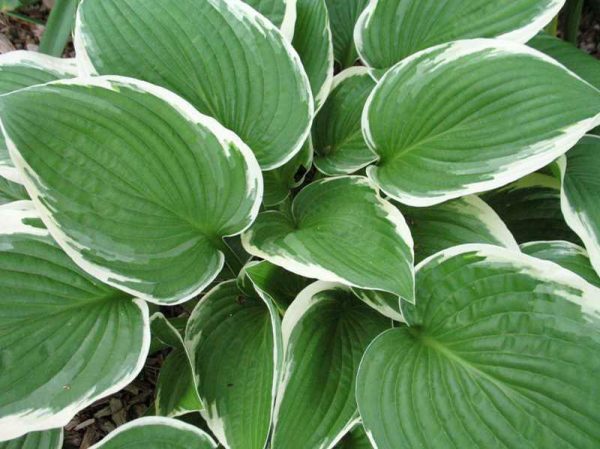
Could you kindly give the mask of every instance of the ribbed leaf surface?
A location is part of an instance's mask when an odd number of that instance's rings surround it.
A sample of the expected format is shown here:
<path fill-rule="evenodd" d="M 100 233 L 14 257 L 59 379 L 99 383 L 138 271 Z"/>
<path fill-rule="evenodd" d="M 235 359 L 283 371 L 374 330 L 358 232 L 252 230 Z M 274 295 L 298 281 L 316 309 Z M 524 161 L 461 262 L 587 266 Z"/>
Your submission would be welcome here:
<path fill-rule="evenodd" d="M 370 0 L 326 0 L 332 30 L 335 60 L 338 62 L 342 69 L 352 66 L 358 58 L 354 42 L 354 31 L 355 25 L 360 15 Z"/>
<path fill-rule="evenodd" d="M 285 351 L 284 376 L 279 387 L 274 427 L 272 447 L 291 449 L 322 449 L 332 448 L 354 424 L 358 417 L 355 396 L 355 378 L 360 360 L 368 344 L 380 333 L 390 327 L 390 321 L 355 298 L 349 289 L 338 284 L 316 282 L 302 291 L 287 311 L 282 324 Z"/>
<path fill-rule="evenodd" d="M 51 239 L 30 202 L 19 202 L 0 206 L 0 353 L 0 440 L 12 439 L 32 431 L 64 426 L 80 410 L 102 397 L 118 391 L 134 379 L 142 367 L 148 351 L 149 341 L 148 311 L 144 301 L 134 300 L 119 292 L 99 283 L 80 270 Z"/>
<path fill-rule="evenodd" d="M 250 150 L 239 138 L 208 117 L 201 115 L 182 99 L 164 89 L 131 79 L 99 77 L 35 87 L 0 97 L 0 112 L 4 129 L 13 142 L 12 155 L 25 179 L 27 189 L 37 203 L 53 236 L 78 265 L 102 281 L 153 302 L 173 304 L 192 298 L 211 282 L 223 266 L 222 237 L 239 233 L 251 223 L 257 212 L 262 194 L 260 170 Z"/>
<path fill-rule="evenodd" d="M 426 50 L 406 59 L 387 72 L 370 97 L 363 116 L 363 129 L 367 142 L 380 158 L 376 166 L 369 167 L 368 174 L 389 195 L 406 204 L 420 207 L 440 203 L 446 200 L 499 187 L 541 168 L 568 150 L 589 130 L 600 124 L 600 92 L 543 54 L 522 45 L 498 40 L 477 39 L 453 42 Z"/>
<path fill-rule="evenodd" d="M 0 442 L 0 449 L 62 449 L 63 441 L 63 429 L 55 429 L 44 431 L 29 433 L 19 438 L 10 441 Z"/>
<path fill-rule="evenodd" d="M 411 300 L 414 296 L 412 238 L 403 217 L 397 209 L 388 202 L 380 198 L 377 191 L 364 177 L 348 176 L 317 181 L 304 188 L 294 199 L 291 216 L 275 210 L 261 213 L 251 228 L 243 234 L 242 241 L 248 252 L 304 277 L 343 283 L 357 287 L 388 291 Z"/>
<path fill-rule="evenodd" d="M 469 448 L 518 448 L 541 449 L 552 447 L 571 449 L 594 449 L 600 444 L 600 419 L 598 379 L 600 372 L 600 291 L 569 271 L 555 264 L 497 247 L 482 245 L 468 245 L 444 251 L 424 262 L 417 271 L 417 305 L 403 304 L 404 315 L 409 325 L 385 332 L 370 345 L 361 363 L 357 383 L 357 400 L 365 428 L 379 449 L 393 449 L 415 447 L 428 449 Z"/>
<path fill-rule="evenodd" d="M 80 5 L 75 37 L 78 56 L 88 72 L 109 75 L 123 75 L 147 81 L 167 88 L 191 102 L 199 111 L 215 118 L 225 127 L 234 131 L 253 151 L 263 169 L 271 169 L 282 165 L 299 151 L 308 134 L 313 112 L 313 102 L 308 80 L 298 56 L 276 27 L 253 9 L 241 1 L 219 0 L 163 0 L 151 5 L 145 0 L 84 0 Z"/>

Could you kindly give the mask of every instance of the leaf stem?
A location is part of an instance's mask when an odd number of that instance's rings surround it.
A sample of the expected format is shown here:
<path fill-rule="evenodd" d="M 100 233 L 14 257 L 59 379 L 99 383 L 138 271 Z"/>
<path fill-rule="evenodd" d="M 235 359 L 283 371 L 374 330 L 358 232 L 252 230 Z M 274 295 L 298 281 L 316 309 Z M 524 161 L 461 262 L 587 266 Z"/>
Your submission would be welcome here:
<path fill-rule="evenodd" d="M 577 45 L 578 34 L 582 15 L 583 9 L 584 0 L 568 0 L 565 11 L 566 17 L 566 29 L 565 36 L 566 40 L 576 45 Z"/>

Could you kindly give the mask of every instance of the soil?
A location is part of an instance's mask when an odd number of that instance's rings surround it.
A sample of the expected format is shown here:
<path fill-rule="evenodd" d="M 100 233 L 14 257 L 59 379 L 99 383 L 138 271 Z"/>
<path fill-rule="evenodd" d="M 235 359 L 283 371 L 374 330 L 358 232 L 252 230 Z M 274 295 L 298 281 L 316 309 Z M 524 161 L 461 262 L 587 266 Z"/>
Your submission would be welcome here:
<path fill-rule="evenodd" d="M 76 415 L 66 427 L 64 449 L 86 449 L 120 425 L 151 412 L 150 408 L 153 407 L 155 383 L 166 353 L 162 351 L 149 357 L 143 370 L 132 383 L 116 394 L 98 401 Z M 35 5 L 22 8 L 18 11 L 18 15 L 0 13 L 0 54 L 19 49 L 37 51 L 49 12 L 48 5 L 52 2 L 46 1 Z M 582 20 L 578 44 L 583 50 L 600 59 L 600 12 L 595 12 L 587 6 Z M 74 57 L 73 43 L 68 43 L 63 55 L 65 57 Z"/>

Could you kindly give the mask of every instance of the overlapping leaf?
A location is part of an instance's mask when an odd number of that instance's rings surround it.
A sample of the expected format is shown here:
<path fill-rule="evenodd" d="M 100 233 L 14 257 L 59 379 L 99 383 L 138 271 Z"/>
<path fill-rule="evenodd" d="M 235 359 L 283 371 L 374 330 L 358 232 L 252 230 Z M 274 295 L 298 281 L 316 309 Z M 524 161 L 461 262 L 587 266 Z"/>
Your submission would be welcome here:
<path fill-rule="evenodd" d="M 368 174 L 387 194 L 408 205 L 421 207 L 437 204 L 450 199 L 499 187 L 541 168 L 571 148 L 586 132 L 600 123 L 600 92 L 546 56 L 525 46 L 498 40 L 477 39 L 454 42 L 422 51 L 399 63 L 384 76 L 369 98 L 363 116 L 365 139 L 379 157 L 377 164 L 368 168 Z"/>
<path fill-rule="evenodd" d="M 250 224 L 257 213 L 262 195 L 262 185 L 259 167 L 250 150 L 239 138 L 208 117 L 202 115 L 179 97 L 159 87 L 127 78 L 101 77 L 38 86 L 0 97 L 0 112 L 4 130 L 12 142 L 11 153 L 52 235 L 80 267 L 104 282 L 153 302 L 174 304 L 192 298 L 211 282 L 223 266 L 223 237 L 238 234 Z M 38 124 L 35 129 L 27 124 L 34 121 Z"/>
<path fill-rule="evenodd" d="M 501 246 L 518 251 L 518 245 L 513 236 L 500 217 L 483 201 L 475 196 L 468 196 L 427 208 L 415 208 L 404 206 L 399 207 L 406 219 L 414 239 L 415 261 L 418 262 L 442 250 L 458 245 L 472 243 L 483 243 Z"/>
<path fill-rule="evenodd" d="M 267 18 L 278 27 L 287 38 L 291 40 L 294 30 L 294 26 L 296 18 L 296 0 L 242 0 L 251 6 Z"/>
<path fill-rule="evenodd" d="M 150 341 L 147 306 L 143 301 L 131 299 L 124 294 L 98 283 L 79 269 L 51 239 L 30 202 L 16 202 L 0 207 L 0 336 L 0 440 L 9 440 L 33 431 L 64 426 L 80 410 L 102 397 L 118 391 L 134 379 L 143 366 Z"/>
<path fill-rule="evenodd" d="M 285 314 L 282 326 L 285 352 L 284 375 L 279 387 L 272 444 L 273 448 L 305 449 L 332 448 L 349 430 L 356 422 L 358 416 L 355 395 L 355 379 L 358 365 L 367 346 L 376 336 L 390 326 L 390 321 L 357 299 L 348 288 L 341 285 L 318 281 L 301 292 Z"/>
<path fill-rule="evenodd" d="M 319 109 L 324 102 L 328 95 L 332 84 L 334 67 L 333 44 L 327 8 L 325 0 L 297 0 L 297 17 L 293 42 L 293 46 L 298 52 L 309 79 L 315 103 L 315 109 Z"/>
<path fill-rule="evenodd" d="M 16 439 L 4 442 L 0 442 L 0 449 L 62 449 L 63 445 L 63 429 L 55 429 L 51 430 L 29 433 Z"/>
<path fill-rule="evenodd" d="M 352 66 L 358 58 L 354 42 L 354 31 L 355 25 L 360 15 L 368 3 L 368 0 L 326 0 L 332 30 L 335 60 L 338 62 L 342 69 Z"/>
<path fill-rule="evenodd" d="M 597 273 L 600 274 L 600 178 L 598 174 L 600 170 L 600 137 L 594 136 L 587 136 L 559 162 L 562 180 L 561 201 L 562 210 L 567 224 L 576 232 L 583 242 L 588 252 L 592 264 Z"/>
<path fill-rule="evenodd" d="M 421 0 L 417 2 L 410 0 L 371 0 L 358 21 L 355 31 L 355 41 L 362 60 L 369 66 L 381 72 L 414 53 L 440 44 L 462 39 L 499 37 L 501 39 L 524 43 L 530 39 L 556 16 L 566 1 L 562 0 L 497 0 L 493 2 L 486 0 Z"/>
<path fill-rule="evenodd" d="M 322 108 L 316 116 L 312 131 L 313 145 L 316 154 L 314 164 L 321 172 L 330 175 L 350 174 L 362 168 L 375 160 L 376 156 L 368 147 L 362 135 L 361 122 L 362 111 L 369 95 L 375 86 L 375 82 L 369 75 L 366 68 L 358 67 L 345 70 L 334 78 L 332 92 Z"/>
<path fill-rule="evenodd" d="M 200 396 L 205 407 L 202 414 L 211 430 L 225 447 L 236 449 L 263 449 L 269 435 L 276 384 L 281 369 L 281 337 L 280 320 L 275 308 L 266 297 L 250 296 L 240 289 L 234 280 L 221 283 L 202 298 L 194 310 L 186 328 L 185 342 L 191 356 Z"/>
<path fill-rule="evenodd" d="M 571 271 L 580 276 L 590 283 L 600 288 L 600 277 L 594 270 L 591 264 L 587 251 L 583 248 L 573 243 L 565 241 L 539 241 L 526 243 L 521 245 L 521 250 L 526 254 L 535 257 L 553 262 Z"/>
<path fill-rule="evenodd" d="M 538 173 L 534 173 L 506 186 L 482 195 L 482 199 L 494 209 L 506 224 L 519 243 L 541 240 L 566 240 L 576 243 L 580 241 L 576 234 L 570 229 L 566 223 L 561 210 L 560 193 L 560 182 L 556 177 Z"/>
<path fill-rule="evenodd" d="M 14 51 L 0 55 L 0 95 L 5 94 L 23 88 L 64 78 L 71 78 L 77 74 L 73 60 L 60 59 L 33 52 L 23 51 Z M 19 187 L 15 184 L 20 184 L 20 177 L 11 160 L 3 136 L 0 136 L 0 177 L 5 178 L 0 180 L 0 195 L 9 195 Z"/>
<path fill-rule="evenodd" d="M 361 423 L 359 425 L 344 437 L 342 441 L 335 447 L 338 449 L 374 449 L 370 442 Z"/>
<path fill-rule="evenodd" d="M 84 0 L 80 5 L 75 36 L 76 49 L 83 68 L 89 73 L 130 76 L 165 87 L 190 101 L 199 111 L 215 118 L 225 127 L 234 131 L 253 151 L 263 169 L 271 169 L 283 165 L 299 151 L 308 134 L 313 112 L 313 101 L 309 82 L 297 54 L 275 26 L 242 1 L 218 0 L 164 0 L 151 5 L 144 0 Z"/>
<path fill-rule="evenodd" d="M 195 426 L 171 418 L 147 417 L 134 420 L 120 427 L 98 443 L 90 447 L 90 449 L 191 449 L 214 449 L 218 447 L 210 436 Z"/>
<path fill-rule="evenodd" d="M 420 447 L 430 449 L 507 447 L 592 449 L 598 446 L 600 438 L 597 378 L 600 372 L 600 291 L 569 271 L 555 264 L 497 247 L 482 245 L 466 245 L 441 252 L 421 264 L 417 272 L 417 305 L 403 304 L 403 311 L 409 326 L 386 331 L 370 345 L 361 363 L 357 381 L 357 400 L 364 426 L 378 449 Z"/>
<path fill-rule="evenodd" d="M 251 228 L 243 234 L 242 241 L 248 252 L 305 277 L 343 283 L 356 287 L 387 291 L 410 300 L 414 297 L 412 237 L 400 212 L 388 202 L 380 198 L 377 191 L 364 177 L 349 176 L 319 180 L 307 186 L 295 197 L 290 215 L 277 211 L 269 211 L 261 213 Z"/>

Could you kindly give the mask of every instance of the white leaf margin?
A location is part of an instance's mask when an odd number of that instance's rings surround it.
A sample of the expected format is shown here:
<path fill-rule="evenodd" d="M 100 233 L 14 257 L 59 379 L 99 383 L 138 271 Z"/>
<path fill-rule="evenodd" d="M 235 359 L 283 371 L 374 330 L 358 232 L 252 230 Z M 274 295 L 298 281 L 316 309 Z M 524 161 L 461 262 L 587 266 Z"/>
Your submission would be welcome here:
<path fill-rule="evenodd" d="M 581 239 L 589 255 L 590 261 L 596 273 L 600 276 L 600 236 L 595 229 L 600 228 L 600 224 L 595 224 L 591 223 L 585 211 L 578 212 L 574 206 L 570 202 L 568 197 L 565 192 L 564 185 L 568 163 L 567 156 L 562 156 L 556 161 L 560 172 L 561 186 L 561 209 L 565 220 L 567 224 Z M 592 135 L 586 135 L 586 137 L 594 139 L 600 143 L 600 136 Z M 596 200 L 600 201 L 600 197 Z"/>
<path fill-rule="evenodd" d="M 226 8 L 232 15 L 249 21 L 263 34 L 270 32 L 281 36 L 281 40 L 283 47 L 293 63 L 296 71 L 300 76 L 307 96 L 305 99 L 308 105 L 308 121 L 306 129 L 292 147 L 288 155 L 276 162 L 264 167 L 264 171 L 269 171 L 281 167 L 291 160 L 301 151 L 305 141 L 309 138 L 315 115 L 315 102 L 309 80 L 299 55 L 293 47 L 291 43 L 292 38 L 287 39 L 286 34 L 293 37 L 294 28 L 296 20 L 296 0 L 288 0 L 286 15 L 288 22 L 281 25 L 285 27 L 283 31 L 278 28 L 269 20 L 248 4 L 240 0 L 233 1 L 227 0 L 203 0 L 212 4 L 216 7 Z M 77 66 L 81 77 L 96 77 L 98 73 L 88 51 L 88 47 L 92 47 L 89 42 L 81 14 L 82 8 L 87 0 L 81 0 L 77 10 L 73 38 L 73 44 L 75 49 Z M 139 83 L 147 84 L 179 98 L 179 102 L 184 102 L 198 114 L 211 119 L 225 130 L 217 121 L 195 110 L 194 106 L 178 95 L 158 86 L 138 80 Z M 105 77 L 126 79 L 128 77 L 104 76 Z"/>
<path fill-rule="evenodd" d="M 253 233 L 252 229 L 250 228 L 241 235 L 241 239 L 242 245 L 246 251 L 256 257 L 266 260 L 291 272 L 307 278 L 323 281 L 342 284 L 351 287 L 373 290 L 378 290 L 367 286 L 356 284 L 331 271 L 316 264 L 308 263 L 294 259 L 285 255 L 266 253 L 250 243 Z M 381 196 L 377 186 L 369 179 L 359 175 L 349 176 L 344 175 L 340 176 L 325 178 L 315 182 L 323 184 L 343 178 L 350 178 L 358 185 L 366 185 L 372 190 L 382 210 L 386 213 L 386 217 L 389 222 L 394 225 L 397 234 L 406 244 L 409 248 L 414 262 L 414 242 L 409 228 L 403 215 L 396 207 Z M 414 299 L 415 293 L 414 272 L 414 268 L 410 270 L 413 280 L 413 287 L 412 298 L 404 298 L 408 300 Z M 276 213 L 272 211 L 266 211 L 265 214 Z"/>
<path fill-rule="evenodd" d="M 77 76 L 78 72 L 75 59 L 62 59 L 31 51 L 19 50 L 6 53 L 0 55 L 0 77 L 3 70 L 8 67 L 20 66 L 45 71 L 62 78 L 63 77 L 68 78 Z M 14 166 L 6 164 L 0 162 L 0 176 L 14 183 L 24 184 L 18 171 Z"/>
<path fill-rule="evenodd" d="M 420 195 L 388 188 L 377 181 L 376 165 L 367 166 L 367 175 L 384 193 L 401 203 L 414 207 L 429 207 L 453 199 L 498 188 L 517 180 L 546 166 L 565 153 L 571 148 L 590 130 L 600 125 L 600 113 L 562 129 L 559 136 L 538 142 L 530 146 L 546 148 L 543 152 L 504 164 L 496 169 L 494 174 L 490 173 L 491 179 L 467 184 L 455 189 L 443 193 L 438 191 Z M 439 55 L 422 63 L 421 73 L 434 72 L 441 66 L 470 55 L 488 50 L 494 50 L 494 55 L 525 55 L 559 67 L 572 77 L 600 93 L 598 89 L 558 62 L 545 54 L 525 45 L 504 40 L 480 38 L 454 41 L 429 48 L 416 53 L 404 59 L 388 70 L 371 93 L 364 107 L 361 124 L 365 140 L 372 151 L 376 153 L 376 145 L 369 125 L 369 113 L 375 97 L 386 80 L 417 59 L 442 50 Z"/>
<path fill-rule="evenodd" d="M 135 379 L 144 366 L 150 346 L 150 334 L 149 311 L 147 304 L 143 300 L 136 298 L 131 301 L 140 309 L 143 325 L 142 345 L 136 365 L 132 369 L 123 371 L 120 378 L 116 379 L 113 386 L 103 391 L 98 391 L 93 387 L 78 401 L 60 410 L 54 410 L 50 407 L 27 410 L 16 414 L 0 417 L 0 442 L 14 439 L 31 432 L 41 431 L 64 427 L 80 411 L 99 399 L 115 393 L 121 390 Z M 46 230 L 28 225 L 23 220 L 40 218 L 31 201 L 18 201 L 0 206 L 0 235 L 14 235 L 18 234 L 36 236 L 48 236 L 49 234 Z"/>
<path fill-rule="evenodd" d="M 294 361 L 288 360 L 287 356 L 290 350 L 290 339 L 292 334 L 306 314 L 316 305 L 320 302 L 316 294 L 326 291 L 340 289 L 345 291 L 351 296 L 355 295 L 348 286 L 337 282 L 317 281 L 304 288 L 290 305 L 287 310 L 282 321 L 282 332 L 283 338 L 284 360 L 281 379 L 277 388 L 277 398 L 272 423 L 272 435 L 276 432 L 279 413 L 287 386 L 289 383 L 295 365 Z M 333 437 L 328 445 L 321 445 L 319 449 L 333 449 L 350 430 L 357 424 L 361 422 L 360 417 L 357 411 L 351 420 Z"/>
<path fill-rule="evenodd" d="M 538 15 L 534 16 L 530 22 L 524 26 L 505 33 L 498 36 L 495 38 L 525 44 L 547 25 L 551 22 L 554 17 L 560 12 L 567 0 L 550 0 L 552 1 L 546 9 L 541 11 Z M 371 69 L 372 65 L 369 61 L 364 52 L 364 43 L 363 34 L 365 30 L 369 25 L 380 1 L 381 0 L 371 0 L 357 20 L 354 30 L 354 40 L 356 49 L 360 59 Z M 373 69 L 369 72 L 373 75 Z"/>
<path fill-rule="evenodd" d="M 115 430 L 107 435 L 104 439 L 89 448 L 90 449 L 100 449 L 107 443 L 120 434 L 136 428 L 142 428 L 148 426 L 166 426 L 193 434 L 198 437 L 199 440 L 203 440 L 209 443 L 215 449 L 217 445 L 210 436 L 200 429 L 190 424 L 175 419 L 163 417 L 153 417 L 143 417 L 129 422 L 119 427 Z"/>
<path fill-rule="evenodd" d="M 56 81 L 42 85 L 28 87 L 5 95 L 42 86 L 71 85 L 87 87 L 97 87 L 109 90 L 116 90 L 123 88 L 138 90 L 152 95 L 165 102 L 179 113 L 188 122 L 202 126 L 212 133 L 220 143 L 226 159 L 229 155 L 229 143 L 238 148 L 246 164 L 248 177 L 246 189 L 248 197 L 255 196 L 248 221 L 245 227 L 235 234 L 223 236 L 228 237 L 239 235 L 250 227 L 257 217 L 262 201 L 264 189 L 261 169 L 252 151 L 236 134 L 220 125 L 216 120 L 197 111 L 190 103 L 167 89 L 136 79 L 118 76 L 103 76 L 99 77 L 82 77 Z M 92 276 L 106 284 L 151 303 L 159 305 L 175 305 L 183 303 L 195 297 L 214 281 L 225 264 L 225 255 L 220 251 L 219 269 L 203 283 L 173 301 L 166 301 L 123 285 L 123 283 L 140 281 L 114 273 L 107 268 L 86 260 L 80 253 L 87 248 L 68 236 L 62 229 L 45 203 L 42 190 L 49 191 L 20 154 L 18 149 L 7 133 L 0 118 L 0 127 L 5 138 L 11 157 L 21 176 L 25 187 L 36 207 L 44 224 L 58 244 L 79 267 Z"/>

